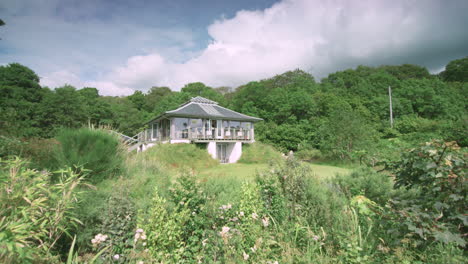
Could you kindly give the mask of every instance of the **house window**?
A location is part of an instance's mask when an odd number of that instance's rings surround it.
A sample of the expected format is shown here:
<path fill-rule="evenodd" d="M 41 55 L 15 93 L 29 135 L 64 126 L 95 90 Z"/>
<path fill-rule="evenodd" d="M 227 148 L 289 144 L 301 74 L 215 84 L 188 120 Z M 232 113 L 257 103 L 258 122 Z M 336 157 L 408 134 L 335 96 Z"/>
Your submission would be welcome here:
<path fill-rule="evenodd" d="M 152 126 L 152 138 L 155 139 L 157 138 L 158 134 L 158 123 L 153 123 Z"/>
<path fill-rule="evenodd" d="M 203 135 L 203 124 L 202 119 L 192 119 L 190 120 L 191 134 L 192 138 L 201 138 Z"/>
<path fill-rule="evenodd" d="M 223 122 L 224 138 L 227 139 L 231 138 L 231 133 L 229 127 L 229 121 L 223 121 L 222 124 Z"/>
<path fill-rule="evenodd" d="M 229 121 L 230 125 L 231 137 L 235 139 L 239 138 L 240 126 L 241 123 L 238 121 Z"/>
<path fill-rule="evenodd" d="M 174 121 L 175 135 L 175 139 L 187 139 L 188 137 L 188 132 L 189 122 L 188 118 L 174 118 L 173 123 Z"/>
<path fill-rule="evenodd" d="M 250 132 L 251 126 L 251 122 L 242 122 L 241 125 L 241 132 L 240 130 L 241 138 L 244 139 L 250 139 Z"/>

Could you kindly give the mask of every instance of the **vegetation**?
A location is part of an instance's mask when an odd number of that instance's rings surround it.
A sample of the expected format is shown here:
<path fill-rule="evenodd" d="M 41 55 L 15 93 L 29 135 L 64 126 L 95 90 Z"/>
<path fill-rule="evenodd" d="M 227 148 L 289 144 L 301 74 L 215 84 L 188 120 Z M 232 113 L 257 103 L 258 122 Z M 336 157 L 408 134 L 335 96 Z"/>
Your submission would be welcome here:
<path fill-rule="evenodd" d="M 363 66 L 331 74 L 319 83 L 309 74 L 297 69 L 265 80 L 251 82 L 235 89 L 209 87 L 201 83 L 188 84 L 178 93 L 166 87 L 152 87 L 147 93 L 137 92 L 127 97 L 102 97 L 95 88 L 77 89 L 67 86 L 51 89 L 39 86 L 39 78 L 33 71 L 19 64 L 0 66 L 0 226 L 0 262 L 7 263 L 235 263 L 463 263 L 466 258 L 466 208 L 467 200 L 466 167 L 467 85 L 465 75 L 468 57 L 448 63 L 445 72 L 432 76 L 425 68 L 414 65 L 367 67 Z M 245 148 L 239 164 L 220 165 L 202 148 L 194 144 L 158 145 L 141 154 L 126 153 L 116 137 L 102 130 L 82 128 L 105 125 L 130 135 L 139 131 L 147 119 L 172 108 L 199 94 L 241 112 L 263 118 L 255 127 L 257 142 Z M 388 122 L 387 86 L 392 86 L 395 118 L 393 129 Z M 294 155 L 280 155 L 292 151 Z"/>

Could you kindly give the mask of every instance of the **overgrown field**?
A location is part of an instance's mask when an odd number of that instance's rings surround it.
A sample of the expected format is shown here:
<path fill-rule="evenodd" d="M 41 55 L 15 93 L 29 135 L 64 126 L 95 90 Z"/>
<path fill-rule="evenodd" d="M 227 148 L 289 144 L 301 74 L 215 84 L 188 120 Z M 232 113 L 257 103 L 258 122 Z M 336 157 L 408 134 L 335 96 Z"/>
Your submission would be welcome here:
<path fill-rule="evenodd" d="M 246 149 L 241 163 L 222 165 L 211 159 L 204 149 L 188 144 L 156 146 L 143 153 L 127 155 L 116 143 L 117 139 L 100 130 L 81 131 L 64 139 L 58 137 L 48 160 L 41 164 L 52 164 L 51 172 L 31 170 L 37 163 L 32 155 L 29 164 L 19 159 L 6 159 L 1 161 L 0 178 L 0 263 L 300 263 L 463 263 L 466 256 L 466 151 L 452 142 L 430 142 L 404 154 L 402 159 L 388 164 L 384 174 L 366 166 L 350 169 L 306 163 L 292 157 L 286 158 L 267 145 L 257 144 Z M 95 140 L 105 152 L 83 152 L 84 145 Z M 87 154 L 103 161 L 99 164 L 87 162 Z M 125 160 L 118 167 L 113 159 Z M 61 162 L 65 169 L 55 168 Z M 267 158 L 258 160 L 258 153 Z M 80 151 L 81 155 L 71 155 Z"/>

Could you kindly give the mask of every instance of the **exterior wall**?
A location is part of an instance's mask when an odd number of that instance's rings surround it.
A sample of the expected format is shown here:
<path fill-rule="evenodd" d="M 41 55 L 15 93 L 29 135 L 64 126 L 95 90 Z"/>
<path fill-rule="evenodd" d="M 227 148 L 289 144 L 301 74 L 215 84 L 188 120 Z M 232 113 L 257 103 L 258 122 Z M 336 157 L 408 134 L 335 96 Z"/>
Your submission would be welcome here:
<path fill-rule="evenodd" d="M 217 151 L 216 142 L 208 142 L 207 147 L 208 152 L 213 159 L 217 159 L 217 156 L 216 149 Z"/>
<path fill-rule="evenodd" d="M 149 144 L 141 144 L 139 148 L 138 147 L 137 152 L 142 152 L 156 145 L 157 144 L 151 143 L 147 143 Z"/>
<path fill-rule="evenodd" d="M 228 162 L 231 163 L 236 163 L 240 158 L 242 154 L 242 143 L 240 142 L 234 142 L 236 143 L 232 143 L 228 144 L 227 151 L 227 153 L 229 156 Z"/>

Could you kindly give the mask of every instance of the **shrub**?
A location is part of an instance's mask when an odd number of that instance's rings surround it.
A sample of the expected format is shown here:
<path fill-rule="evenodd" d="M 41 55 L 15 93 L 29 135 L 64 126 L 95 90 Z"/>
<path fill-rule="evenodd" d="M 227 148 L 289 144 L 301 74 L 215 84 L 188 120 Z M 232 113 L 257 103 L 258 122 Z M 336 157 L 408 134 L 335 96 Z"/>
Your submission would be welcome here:
<path fill-rule="evenodd" d="M 23 161 L 17 159 L 1 161 L 0 174 L 0 213 L 2 217 L 0 221 L 0 263 L 49 263 L 58 260 L 56 252 L 57 242 L 64 234 L 68 234 L 69 229 L 79 222 L 73 214 L 72 209 L 77 202 L 75 188 L 79 186 L 82 178 L 69 169 L 60 171 L 60 176 L 57 184 L 50 184 L 50 175 L 46 172 L 40 172 L 28 169 Z"/>
<path fill-rule="evenodd" d="M 393 169 L 396 179 L 396 185 L 409 190 L 417 189 L 421 190 L 412 200 L 399 197 L 393 202 L 390 213 L 396 223 L 401 223 L 400 230 L 406 237 L 414 239 L 416 243 L 426 245 L 433 240 L 447 244 L 452 243 L 465 247 L 466 242 L 463 237 L 466 233 L 466 199 L 467 195 L 466 166 L 466 153 L 454 142 L 431 141 L 404 154 L 402 160 L 394 164 Z"/>
<path fill-rule="evenodd" d="M 84 128 L 79 129 L 63 129 L 58 133 L 57 138 L 60 144 L 56 151 L 56 157 L 58 166 L 67 166 L 71 167 L 78 166 L 91 171 L 89 181 L 96 183 L 106 178 L 111 177 L 122 171 L 124 161 L 123 150 L 117 137 L 102 130 L 95 130 Z"/>
<path fill-rule="evenodd" d="M 241 157 L 239 161 L 241 163 L 251 164 L 262 163 L 267 163 L 277 161 L 281 159 L 281 154 L 271 146 L 263 143 L 256 142 L 252 144 L 243 144 L 243 152 Z"/>
<path fill-rule="evenodd" d="M 335 184 L 350 198 L 358 195 L 362 195 L 379 204 L 383 206 L 387 202 L 391 195 L 393 189 L 393 185 L 392 181 L 390 177 L 384 174 L 375 172 L 375 171 L 369 168 L 362 168 L 352 172 L 351 174 L 347 175 L 338 175 L 331 181 Z"/>
<path fill-rule="evenodd" d="M 300 148 L 295 154 L 296 157 L 301 160 L 306 161 L 313 161 L 322 160 L 324 157 L 320 150 L 313 148 Z"/>

